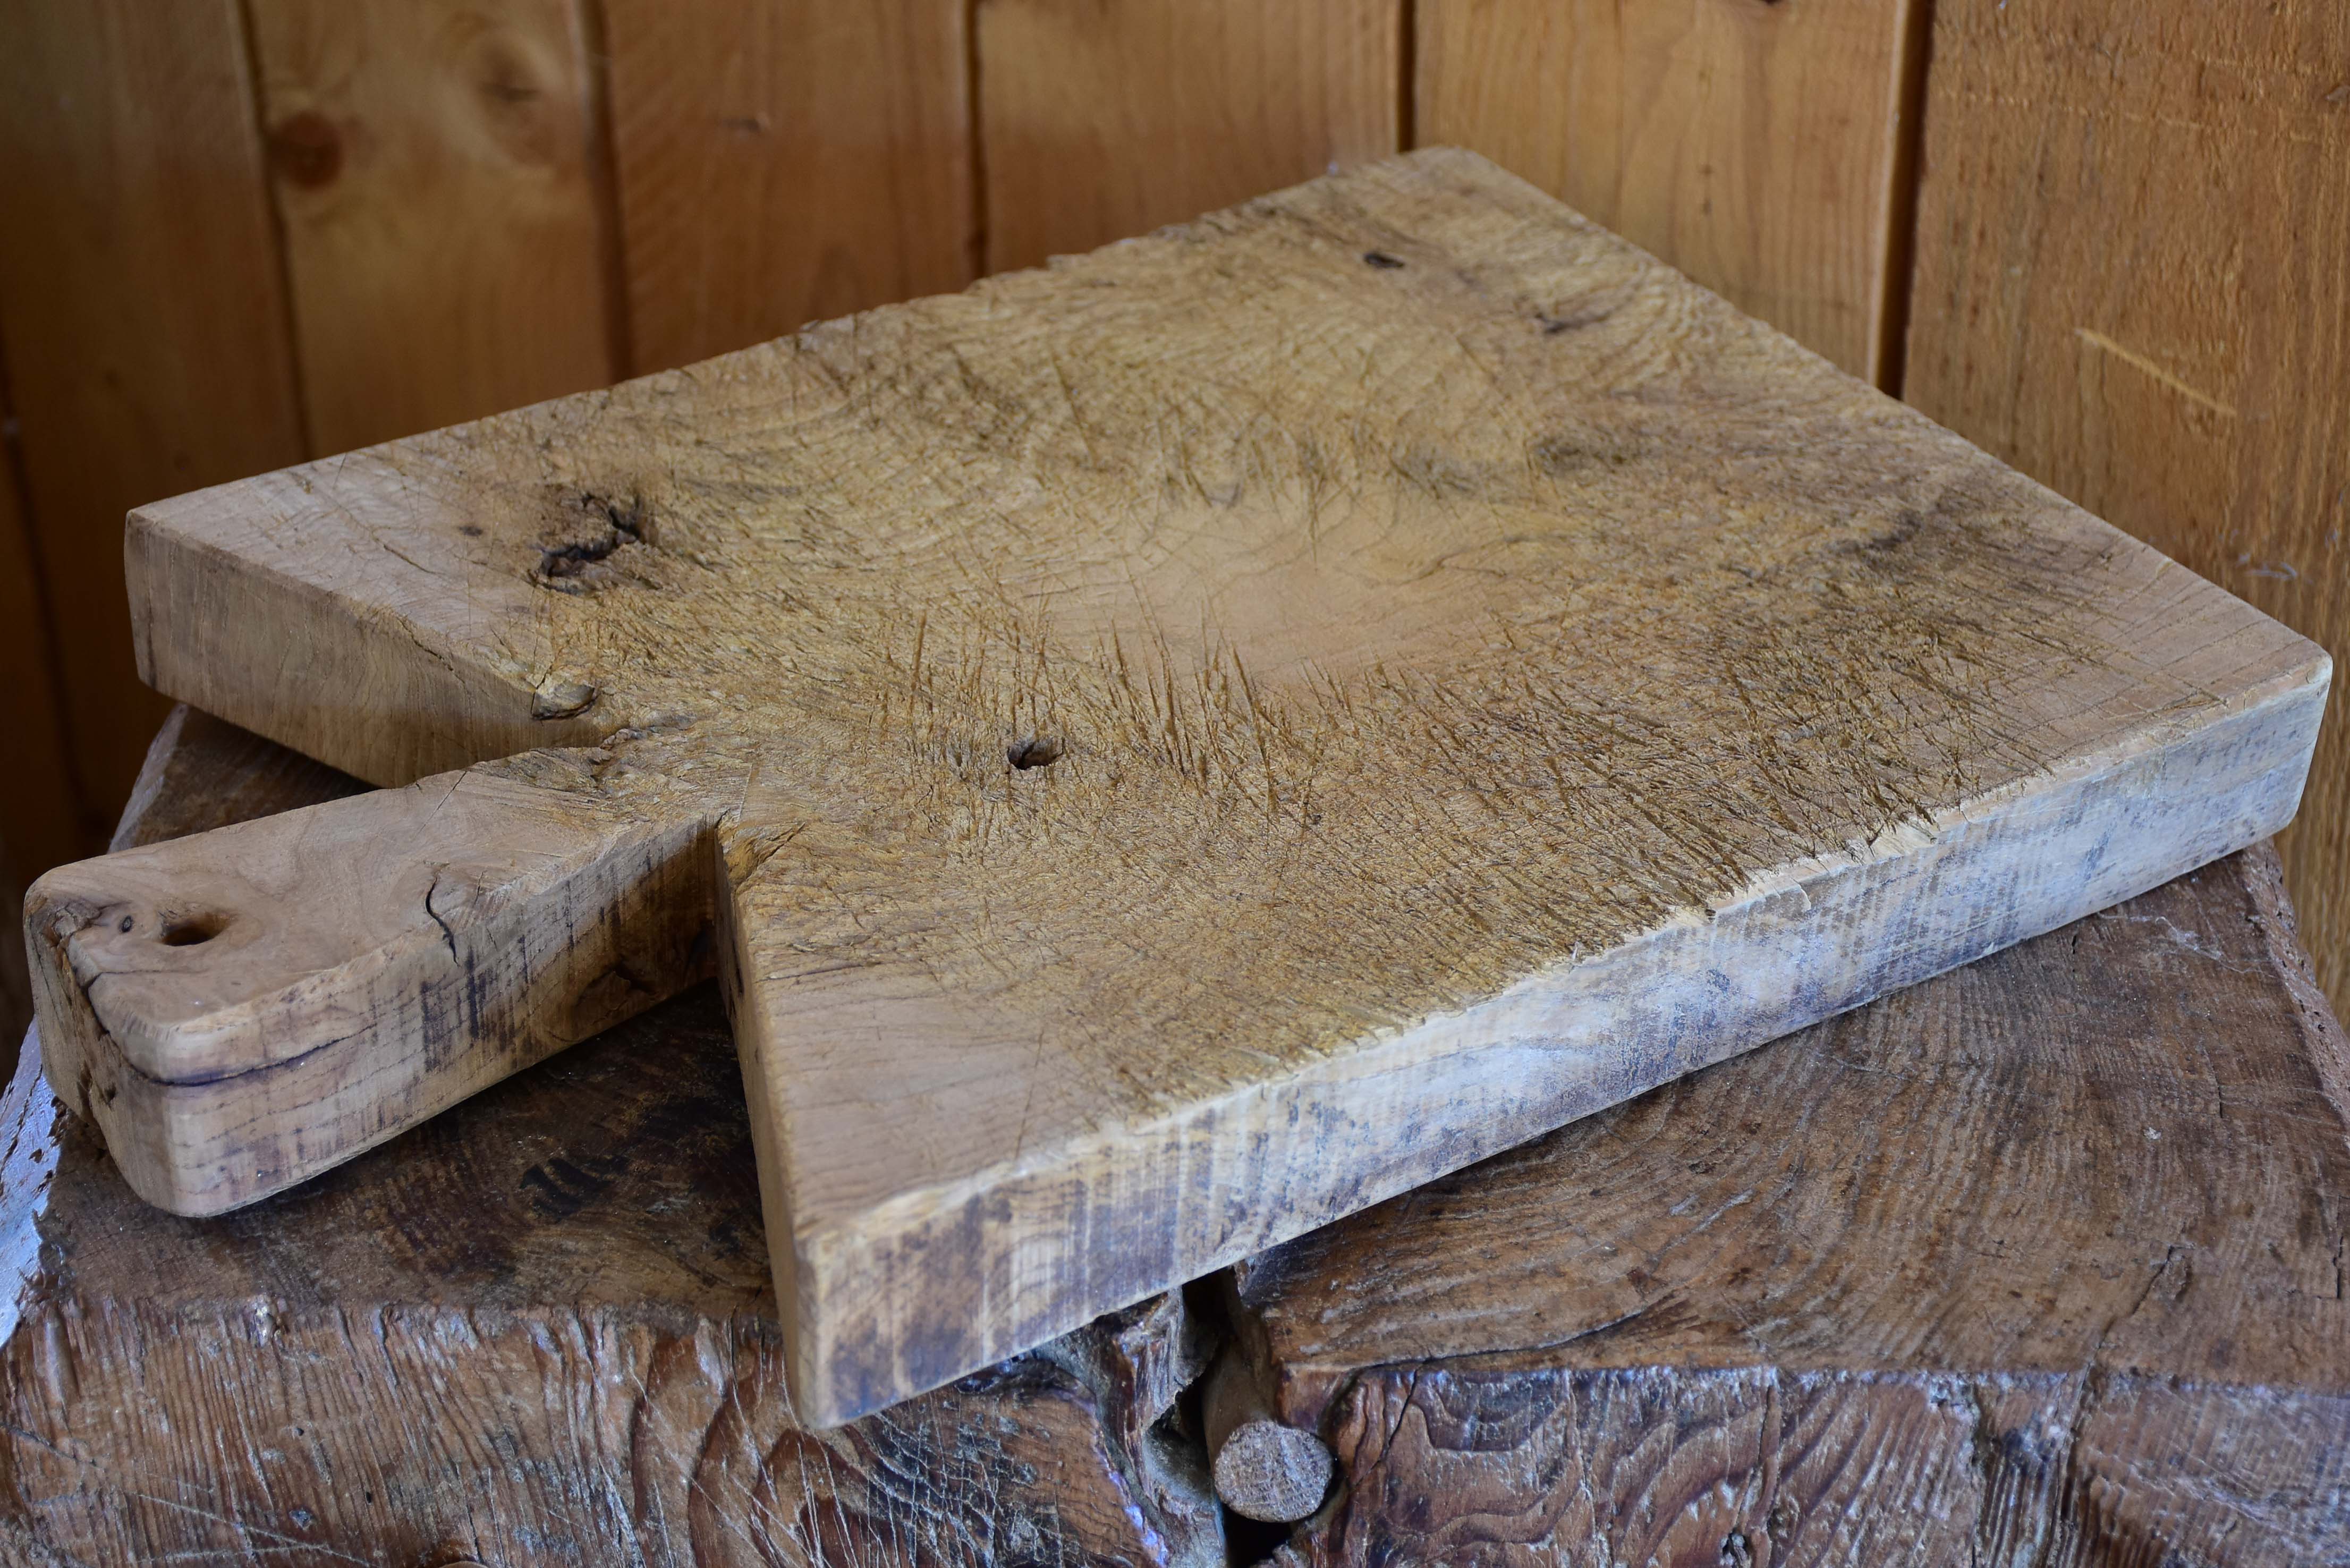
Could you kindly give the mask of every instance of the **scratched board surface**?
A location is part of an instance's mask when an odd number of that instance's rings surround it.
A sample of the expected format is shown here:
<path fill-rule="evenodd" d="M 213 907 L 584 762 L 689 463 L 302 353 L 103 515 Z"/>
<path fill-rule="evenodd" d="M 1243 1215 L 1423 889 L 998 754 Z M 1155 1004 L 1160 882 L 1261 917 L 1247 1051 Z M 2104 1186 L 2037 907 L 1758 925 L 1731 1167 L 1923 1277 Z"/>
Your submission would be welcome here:
<path fill-rule="evenodd" d="M 385 785 L 464 765 L 584 809 L 696 824 L 713 852 L 721 961 L 745 1063 L 799 1398 L 822 1419 L 869 1408 L 1711 1060 L 2126 896 L 2269 831 L 2292 814 L 2328 670 L 2317 649 L 1471 155 L 1438 151 L 1318 182 L 1152 236 L 666 374 L 164 504 L 136 519 L 132 568 L 147 668 L 161 688 Z"/>

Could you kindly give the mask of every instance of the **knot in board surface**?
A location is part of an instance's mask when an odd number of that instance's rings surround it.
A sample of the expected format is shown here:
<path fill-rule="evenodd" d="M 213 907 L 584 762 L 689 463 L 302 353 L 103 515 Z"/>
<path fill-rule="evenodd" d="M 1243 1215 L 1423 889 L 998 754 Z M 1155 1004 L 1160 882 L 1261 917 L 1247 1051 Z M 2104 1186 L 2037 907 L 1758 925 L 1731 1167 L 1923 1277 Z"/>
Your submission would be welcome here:
<path fill-rule="evenodd" d="M 57 873 L 36 901 L 45 1021 L 99 1079 L 141 1051 L 147 1098 L 97 1115 L 142 1192 L 192 1209 L 256 1197 L 717 966 L 740 1037 L 799 1404 L 819 1422 L 872 1408 L 1694 1067 L 2126 896 L 2272 830 L 2292 814 L 2328 671 L 2316 649 L 1819 361 L 1541 195 L 1468 155 L 1439 151 L 1329 179 L 1062 266 L 870 314 L 700 366 L 141 510 L 129 560 L 148 675 L 159 687 L 380 784 L 425 783 L 258 830 L 234 855 L 200 840 Z M 256 857 L 289 867 L 282 885 L 201 902 L 234 916 L 207 955 L 263 905 L 349 904 L 345 924 L 285 919 L 262 968 L 210 977 L 201 1009 L 99 952 L 87 913 Z M 237 1064 L 235 1095 L 192 1137 L 185 1070 L 204 1052 Z M 431 868 L 507 866 L 448 917 Z"/>

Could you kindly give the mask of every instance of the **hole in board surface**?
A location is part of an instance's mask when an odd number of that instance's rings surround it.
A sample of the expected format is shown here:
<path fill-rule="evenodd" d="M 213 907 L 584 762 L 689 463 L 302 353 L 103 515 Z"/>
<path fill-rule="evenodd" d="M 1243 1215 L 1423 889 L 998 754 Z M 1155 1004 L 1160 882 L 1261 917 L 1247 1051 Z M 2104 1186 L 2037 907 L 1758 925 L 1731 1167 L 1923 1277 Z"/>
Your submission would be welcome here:
<path fill-rule="evenodd" d="M 198 945 L 215 938 L 227 926 L 226 917 L 213 913 L 202 913 L 165 920 L 160 939 L 164 945 L 178 947 Z"/>

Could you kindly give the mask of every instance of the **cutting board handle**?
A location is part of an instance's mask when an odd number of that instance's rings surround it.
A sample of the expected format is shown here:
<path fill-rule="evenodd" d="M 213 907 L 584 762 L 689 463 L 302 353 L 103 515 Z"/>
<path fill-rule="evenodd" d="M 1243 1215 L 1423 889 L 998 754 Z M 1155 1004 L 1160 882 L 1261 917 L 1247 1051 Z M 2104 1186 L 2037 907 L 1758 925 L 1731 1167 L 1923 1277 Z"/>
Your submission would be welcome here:
<path fill-rule="evenodd" d="M 607 799 L 584 766 L 544 766 L 553 784 L 495 763 L 62 867 L 38 879 L 26 899 L 28 948 L 50 1083 L 66 1104 L 97 1122 L 120 1170 L 143 1199 L 180 1215 L 211 1215 L 241 1206 L 306 1179 L 554 1052 L 619 1022 L 710 972 L 714 857 L 707 822 Z"/>

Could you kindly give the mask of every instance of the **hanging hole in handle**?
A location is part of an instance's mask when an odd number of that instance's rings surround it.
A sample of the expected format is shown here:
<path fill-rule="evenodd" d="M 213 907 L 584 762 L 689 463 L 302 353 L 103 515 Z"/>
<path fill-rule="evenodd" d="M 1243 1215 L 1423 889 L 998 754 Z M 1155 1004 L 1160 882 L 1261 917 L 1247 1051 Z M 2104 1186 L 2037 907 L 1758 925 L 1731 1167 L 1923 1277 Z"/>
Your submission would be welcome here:
<path fill-rule="evenodd" d="M 177 947 L 199 945 L 213 939 L 227 926 L 227 918 L 211 911 L 168 919 L 163 925 L 160 939 L 164 945 Z"/>

